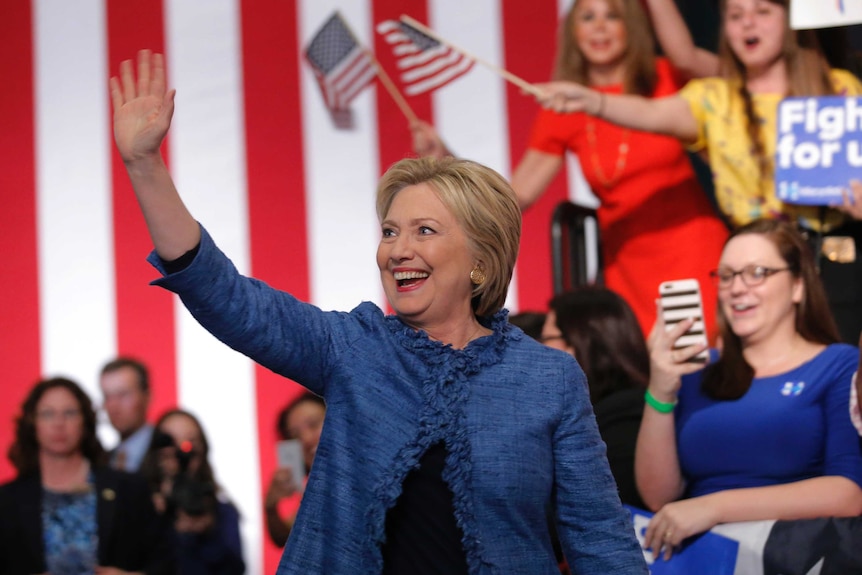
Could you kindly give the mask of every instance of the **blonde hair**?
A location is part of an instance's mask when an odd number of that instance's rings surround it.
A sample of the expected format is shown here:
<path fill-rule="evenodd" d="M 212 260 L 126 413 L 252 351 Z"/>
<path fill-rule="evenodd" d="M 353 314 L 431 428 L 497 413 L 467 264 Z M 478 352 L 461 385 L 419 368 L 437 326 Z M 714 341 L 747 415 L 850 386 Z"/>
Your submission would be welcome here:
<path fill-rule="evenodd" d="M 472 305 L 474 313 L 479 316 L 490 316 L 502 309 L 518 253 L 521 230 L 521 214 L 515 194 L 508 182 L 497 172 L 480 164 L 468 160 L 445 157 L 440 159 L 430 158 L 404 159 L 391 166 L 381 178 L 377 191 L 376 207 L 379 220 L 385 219 L 394 198 L 401 190 L 409 186 L 426 183 L 435 191 L 442 202 L 452 213 L 463 229 L 479 265 L 485 274 L 486 280 L 472 289 Z"/>
<path fill-rule="evenodd" d="M 786 13 L 785 30 L 781 56 L 784 61 L 788 76 L 788 92 L 782 96 L 818 96 L 835 94 L 835 90 L 830 78 L 830 68 L 821 50 L 815 30 L 792 30 L 789 24 L 789 0 L 766 0 L 784 8 Z M 746 86 L 746 68 L 731 49 L 726 37 L 727 5 L 729 0 L 721 0 L 721 28 L 719 46 L 719 56 L 722 74 L 726 79 L 737 81 L 739 92 L 743 102 L 746 122 L 746 132 L 751 145 L 752 154 L 756 157 L 762 177 L 770 177 L 770 160 L 766 155 L 758 120 L 755 114 L 752 97 Z"/>
<path fill-rule="evenodd" d="M 614 9 L 621 13 L 626 31 L 627 45 L 624 57 L 624 71 L 623 93 L 652 96 L 657 81 L 655 63 L 655 42 L 648 20 L 639 0 L 604 0 Z M 586 85 L 588 81 L 588 71 L 589 65 L 577 43 L 574 33 L 577 7 L 579 3 L 575 1 L 562 21 L 560 29 L 554 79 L 571 81 Z"/>

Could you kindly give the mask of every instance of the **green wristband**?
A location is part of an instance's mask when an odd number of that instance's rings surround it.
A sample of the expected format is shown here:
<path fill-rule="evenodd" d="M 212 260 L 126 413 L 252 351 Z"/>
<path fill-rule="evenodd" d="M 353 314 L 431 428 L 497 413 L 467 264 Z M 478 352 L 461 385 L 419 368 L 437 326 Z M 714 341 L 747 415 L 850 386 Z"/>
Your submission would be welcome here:
<path fill-rule="evenodd" d="M 670 413 L 676 408 L 677 401 L 669 403 L 660 401 L 654 397 L 648 389 L 647 389 L 644 396 L 647 404 L 658 412 L 663 414 Z"/>

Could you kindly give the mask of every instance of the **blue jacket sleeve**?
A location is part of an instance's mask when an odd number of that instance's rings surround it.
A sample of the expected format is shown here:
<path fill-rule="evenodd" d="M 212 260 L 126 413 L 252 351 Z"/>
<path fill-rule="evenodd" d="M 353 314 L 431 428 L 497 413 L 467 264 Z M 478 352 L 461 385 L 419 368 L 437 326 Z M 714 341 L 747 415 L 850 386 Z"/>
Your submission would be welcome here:
<path fill-rule="evenodd" d="M 575 362 L 568 363 L 562 420 L 554 436 L 556 507 L 558 529 L 566 558 L 576 573 L 649 573 L 642 552 L 637 541 L 630 513 L 622 507 L 607 460 L 605 446 L 600 437 L 589 398 L 585 377 Z"/>

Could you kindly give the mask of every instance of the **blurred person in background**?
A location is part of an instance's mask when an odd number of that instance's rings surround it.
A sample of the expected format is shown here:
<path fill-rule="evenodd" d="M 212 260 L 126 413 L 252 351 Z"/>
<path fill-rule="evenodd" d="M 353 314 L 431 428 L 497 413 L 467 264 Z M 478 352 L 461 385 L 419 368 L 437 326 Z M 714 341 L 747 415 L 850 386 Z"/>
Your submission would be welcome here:
<path fill-rule="evenodd" d="M 304 392 L 285 407 L 279 414 L 277 421 L 277 432 L 280 440 L 299 440 L 302 446 L 306 473 L 311 471 L 324 422 L 326 407 L 324 400 L 319 396 L 310 392 Z M 267 491 L 264 502 L 267 531 L 274 544 L 280 547 L 284 546 L 289 536 L 296 518 L 299 501 L 287 516 L 282 516 L 279 510 L 279 503 L 296 495 L 301 499 L 301 493 L 297 492 L 293 478 L 294 470 L 287 468 L 279 468 L 274 473 Z"/>
<path fill-rule="evenodd" d="M 39 381 L 28 395 L 17 418 L 15 441 L 9 451 L 9 458 L 19 474 L 13 481 L 0 486 L 0 573 L 7 575 L 32 575 L 38 573 L 57 575 L 78 575 L 85 572 L 103 575 L 141 574 L 166 575 L 175 573 L 168 529 L 156 513 L 146 483 L 141 477 L 111 469 L 105 465 L 106 455 L 96 435 L 96 415 L 90 399 L 77 383 L 60 377 Z"/>
<path fill-rule="evenodd" d="M 138 470 L 151 441 L 153 428 L 146 420 L 150 397 L 149 372 L 145 364 L 135 359 L 127 357 L 120 357 L 105 364 L 101 370 L 99 383 L 103 396 L 103 407 L 113 428 L 117 431 L 120 437 L 120 442 L 110 453 L 110 465 L 117 469 L 133 472 Z"/>
<path fill-rule="evenodd" d="M 187 410 L 173 409 L 162 414 L 155 426 L 152 442 L 142 465 L 142 472 L 149 482 L 155 506 L 174 526 L 178 571 L 179 575 L 240 575 L 245 572 L 241 543 L 238 511 L 224 496 L 216 481 L 209 460 L 209 443 L 198 419 Z"/>

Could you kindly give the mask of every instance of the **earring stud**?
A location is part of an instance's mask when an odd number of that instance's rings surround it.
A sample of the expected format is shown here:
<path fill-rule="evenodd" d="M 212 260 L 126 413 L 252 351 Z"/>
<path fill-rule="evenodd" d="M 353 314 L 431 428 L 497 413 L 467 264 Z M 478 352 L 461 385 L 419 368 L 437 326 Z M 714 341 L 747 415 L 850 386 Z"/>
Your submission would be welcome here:
<path fill-rule="evenodd" d="M 477 286 L 482 285 L 486 280 L 486 274 L 479 266 L 474 267 L 470 274 L 470 278 L 472 283 Z"/>

